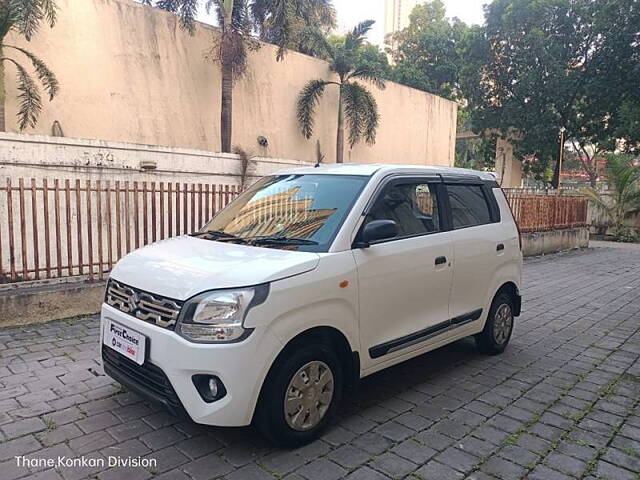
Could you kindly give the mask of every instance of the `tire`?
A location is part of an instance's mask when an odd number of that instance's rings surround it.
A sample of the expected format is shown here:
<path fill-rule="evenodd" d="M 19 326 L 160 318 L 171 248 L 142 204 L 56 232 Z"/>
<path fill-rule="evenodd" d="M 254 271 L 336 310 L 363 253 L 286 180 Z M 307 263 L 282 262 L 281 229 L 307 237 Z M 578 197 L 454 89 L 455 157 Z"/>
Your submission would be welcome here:
<path fill-rule="evenodd" d="M 318 438 L 335 412 L 342 396 L 343 380 L 343 372 L 339 359 L 329 346 L 321 344 L 313 344 L 293 351 L 281 360 L 276 361 L 265 381 L 256 411 L 256 427 L 271 442 L 282 447 L 295 447 L 304 445 Z M 289 414 L 284 410 L 287 404 Z"/>
<path fill-rule="evenodd" d="M 514 318 L 513 312 L 514 308 L 513 301 L 510 295 L 503 293 L 499 293 L 493 300 L 483 331 L 475 336 L 476 344 L 481 352 L 493 355 L 502 353 L 506 348 L 513 332 Z"/>

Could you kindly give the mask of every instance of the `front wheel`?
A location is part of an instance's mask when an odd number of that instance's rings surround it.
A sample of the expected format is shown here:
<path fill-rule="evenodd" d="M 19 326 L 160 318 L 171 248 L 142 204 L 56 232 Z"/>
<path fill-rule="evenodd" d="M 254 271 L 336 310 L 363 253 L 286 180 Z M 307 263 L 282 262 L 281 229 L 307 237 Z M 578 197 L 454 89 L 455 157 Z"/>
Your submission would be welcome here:
<path fill-rule="evenodd" d="M 480 350 L 485 353 L 492 354 L 498 354 L 504 351 L 511 337 L 513 329 L 514 318 L 513 311 L 514 311 L 512 297 L 505 293 L 501 293 L 494 298 L 483 331 L 475 336 L 476 342 Z"/>
<path fill-rule="evenodd" d="M 275 364 L 267 378 L 259 401 L 256 425 L 263 435 L 277 445 L 288 447 L 304 445 L 318 438 L 321 432 L 335 411 L 341 397 L 343 381 L 343 374 L 339 360 L 332 350 L 327 345 L 311 345 L 295 352 Z"/>

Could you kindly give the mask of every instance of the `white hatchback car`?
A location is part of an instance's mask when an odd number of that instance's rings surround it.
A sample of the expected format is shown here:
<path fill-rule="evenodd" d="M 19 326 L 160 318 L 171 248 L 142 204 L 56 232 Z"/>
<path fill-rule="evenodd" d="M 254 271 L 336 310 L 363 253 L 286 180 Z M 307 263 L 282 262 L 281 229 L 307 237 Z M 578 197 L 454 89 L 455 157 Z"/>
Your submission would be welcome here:
<path fill-rule="evenodd" d="M 102 356 L 105 372 L 122 384 L 176 412 L 185 412 L 197 423 L 222 426 L 243 426 L 254 422 L 271 441 L 284 446 L 300 445 L 317 437 L 339 403 L 343 390 L 367 375 L 473 334 L 482 352 L 501 353 L 506 347 L 521 306 L 520 287 L 522 263 L 519 233 L 508 204 L 492 174 L 454 168 L 348 164 L 295 169 L 261 179 L 193 235 L 165 240 L 130 253 L 117 264 L 109 279 L 101 315 Z"/>

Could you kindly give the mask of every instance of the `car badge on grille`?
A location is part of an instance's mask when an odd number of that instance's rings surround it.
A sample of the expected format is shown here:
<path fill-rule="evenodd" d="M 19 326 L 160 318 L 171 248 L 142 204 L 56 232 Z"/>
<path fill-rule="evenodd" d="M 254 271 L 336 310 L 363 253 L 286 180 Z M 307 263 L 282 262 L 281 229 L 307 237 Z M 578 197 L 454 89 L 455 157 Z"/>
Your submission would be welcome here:
<path fill-rule="evenodd" d="M 176 323 L 182 304 L 182 302 L 172 300 L 141 291 L 110 279 L 108 284 L 106 297 L 105 301 L 110 305 L 122 311 L 145 321 L 155 324 L 164 328 L 170 328 Z"/>
<path fill-rule="evenodd" d="M 138 307 L 138 306 L 140 299 L 138 293 L 134 291 L 129 297 L 128 300 L 128 305 L 130 309 L 131 312 L 134 312 Z"/>

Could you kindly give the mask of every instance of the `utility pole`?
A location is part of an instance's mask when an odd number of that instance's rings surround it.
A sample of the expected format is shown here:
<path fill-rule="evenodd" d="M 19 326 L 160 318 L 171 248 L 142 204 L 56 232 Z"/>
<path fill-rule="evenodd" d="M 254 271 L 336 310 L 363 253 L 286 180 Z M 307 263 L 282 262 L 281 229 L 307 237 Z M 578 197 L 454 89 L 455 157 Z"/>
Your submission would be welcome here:
<path fill-rule="evenodd" d="M 560 188 L 561 172 L 564 153 L 565 136 L 566 128 L 562 127 L 560 130 L 560 144 L 558 161 L 554 170 L 554 174 L 552 182 L 553 189 L 559 190 Z"/>

